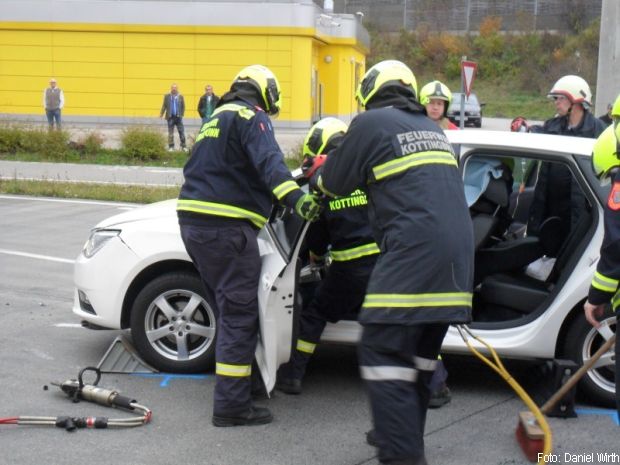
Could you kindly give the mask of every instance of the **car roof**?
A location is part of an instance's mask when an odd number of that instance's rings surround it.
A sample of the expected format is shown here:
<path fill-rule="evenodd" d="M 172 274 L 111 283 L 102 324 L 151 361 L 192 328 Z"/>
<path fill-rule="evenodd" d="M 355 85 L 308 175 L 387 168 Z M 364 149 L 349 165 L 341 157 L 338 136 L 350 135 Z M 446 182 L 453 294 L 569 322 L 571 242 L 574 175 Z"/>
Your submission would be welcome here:
<path fill-rule="evenodd" d="M 549 154 L 561 154 L 590 156 L 596 139 L 533 133 L 521 133 L 505 131 L 494 131 L 475 129 L 453 130 L 445 131 L 451 143 L 456 144 L 468 145 L 479 148 L 490 149 L 519 150 L 527 152 L 543 152 Z"/>

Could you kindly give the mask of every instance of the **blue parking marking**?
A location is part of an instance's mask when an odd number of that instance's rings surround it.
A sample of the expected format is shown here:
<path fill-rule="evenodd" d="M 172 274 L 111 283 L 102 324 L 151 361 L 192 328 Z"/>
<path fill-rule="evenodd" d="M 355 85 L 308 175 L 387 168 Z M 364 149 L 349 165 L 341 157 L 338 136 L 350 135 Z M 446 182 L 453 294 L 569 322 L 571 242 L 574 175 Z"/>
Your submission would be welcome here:
<path fill-rule="evenodd" d="M 138 376 L 148 378 L 162 378 L 160 385 L 160 387 L 168 387 L 170 381 L 174 379 L 194 379 L 198 380 L 207 379 L 212 375 L 181 374 L 159 373 L 132 373 L 133 376 Z"/>
<path fill-rule="evenodd" d="M 578 415 L 598 415 L 609 416 L 616 425 L 620 427 L 620 421 L 618 417 L 618 413 L 616 410 L 608 409 L 594 409 L 580 408 L 576 408 L 575 411 Z"/>

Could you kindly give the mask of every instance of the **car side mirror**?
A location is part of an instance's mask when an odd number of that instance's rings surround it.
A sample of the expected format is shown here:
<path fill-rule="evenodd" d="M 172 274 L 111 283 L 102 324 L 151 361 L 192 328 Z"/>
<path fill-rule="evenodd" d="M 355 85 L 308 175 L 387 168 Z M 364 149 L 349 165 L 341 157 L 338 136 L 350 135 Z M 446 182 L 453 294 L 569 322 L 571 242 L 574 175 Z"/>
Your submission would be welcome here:
<path fill-rule="evenodd" d="M 481 103 L 479 104 L 482 109 L 485 105 L 486 107 L 486 103 Z"/>

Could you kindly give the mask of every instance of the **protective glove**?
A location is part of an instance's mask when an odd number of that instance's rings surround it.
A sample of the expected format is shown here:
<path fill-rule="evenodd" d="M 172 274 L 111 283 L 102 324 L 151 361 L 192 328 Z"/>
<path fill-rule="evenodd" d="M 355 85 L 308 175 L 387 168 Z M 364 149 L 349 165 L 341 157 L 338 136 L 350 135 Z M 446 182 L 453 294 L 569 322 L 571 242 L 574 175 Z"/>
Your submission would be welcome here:
<path fill-rule="evenodd" d="M 511 132 L 529 132 L 529 126 L 526 119 L 520 116 L 513 119 L 510 126 Z"/>
<path fill-rule="evenodd" d="M 315 221 L 318 217 L 321 211 L 321 206 L 317 200 L 317 197 L 313 194 L 305 194 L 299 198 L 295 206 L 295 210 L 298 215 L 302 218 L 308 221 Z"/>
<path fill-rule="evenodd" d="M 315 156 L 308 156 L 304 157 L 301 168 L 303 174 L 305 178 L 310 179 L 317 170 L 317 169 L 323 165 L 326 159 L 326 155 L 323 154 Z"/>

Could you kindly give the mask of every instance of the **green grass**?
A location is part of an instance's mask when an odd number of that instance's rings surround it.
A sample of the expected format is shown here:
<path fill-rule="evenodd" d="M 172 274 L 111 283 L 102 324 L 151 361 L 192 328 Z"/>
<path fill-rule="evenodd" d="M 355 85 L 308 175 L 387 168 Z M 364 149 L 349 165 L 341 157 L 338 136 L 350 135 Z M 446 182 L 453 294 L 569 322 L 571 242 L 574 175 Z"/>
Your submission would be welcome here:
<path fill-rule="evenodd" d="M 518 116 L 522 116 L 530 120 L 545 120 L 553 116 L 555 110 L 550 100 L 544 95 L 528 93 L 512 88 L 508 83 L 496 83 L 480 80 L 473 83 L 472 92 L 476 93 L 480 102 L 486 104 L 483 110 L 484 117 L 495 118 L 507 118 L 511 119 Z M 460 92 L 460 84 L 458 80 L 453 82 L 446 80 L 446 85 L 450 88 L 452 92 Z M 419 81 L 421 86 L 433 79 Z"/>
<path fill-rule="evenodd" d="M 84 183 L 76 183 L 45 181 L 0 180 L 0 193 L 5 194 L 54 197 L 116 201 L 138 203 L 150 203 L 178 197 L 179 187 L 154 187 L 143 185 L 131 185 Z"/>
<path fill-rule="evenodd" d="M 167 152 L 165 158 L 158 160 L 140 160 L 128 157 L 118 150 L 110 149 L 102 149 L 96 154 L 80 154 L 76 152 L 69 153 L 61 160 L 38 153 L 16 152 L 18 153 L 0 153 L 0 160 L 39 162 L 60 162 L 84 164 L 114 165 L 133 166 L 163 166 L 177 168 L 183 167 L 188 158 L 188 154 L 181 151 Z"/>

